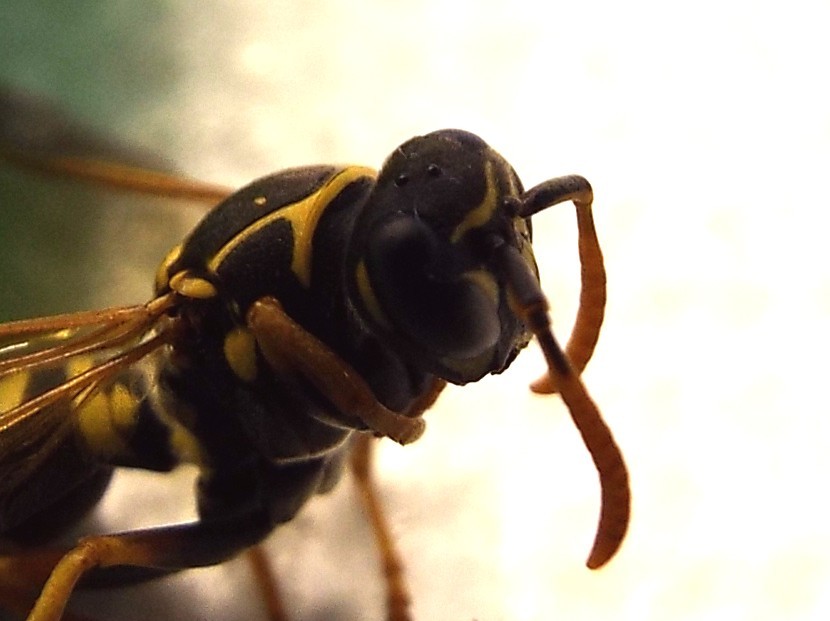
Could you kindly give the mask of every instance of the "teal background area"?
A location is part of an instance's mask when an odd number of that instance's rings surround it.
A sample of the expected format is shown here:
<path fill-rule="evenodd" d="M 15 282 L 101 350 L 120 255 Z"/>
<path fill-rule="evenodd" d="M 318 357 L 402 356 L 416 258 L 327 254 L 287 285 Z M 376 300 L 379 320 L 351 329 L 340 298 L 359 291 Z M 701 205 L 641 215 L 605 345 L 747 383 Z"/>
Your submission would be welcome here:
<path fill-rule="evenodd" d="M 76 310 L 96 304 L 111 305 L 143 301 L 151 292 L 152 267 L 168 246 L 177 242 L 176 232 L 164 239 L 157 232 L 168 230 L 177 208 L 154 201 L 121 195 L 69 182 L 54 180 L 3 167 L 0 174 L 0 318 L 6 319 Z M 0 61 L 0 80 L 5 86 L 43 98 L 89 129 L 110 135 L 124 135 L 124 144 L 151 143 L 147 150 L 163 151 L 166 128 L 158 129 L 156 135 L 142 138 L 140 128 L 133 127 L 136 111 L 152 107 L 158 94 L 171 92 L 181 71 L 168 42 L 175 36 L 166 21 L 170 7 L 164 3 L 84 2 L 5 2 L 0 9 L 0 40 L 4 41 Z M 140 286 L 138 270 L 147 272 Z M 36 134 L 42 127 L 25 128 Z"/>

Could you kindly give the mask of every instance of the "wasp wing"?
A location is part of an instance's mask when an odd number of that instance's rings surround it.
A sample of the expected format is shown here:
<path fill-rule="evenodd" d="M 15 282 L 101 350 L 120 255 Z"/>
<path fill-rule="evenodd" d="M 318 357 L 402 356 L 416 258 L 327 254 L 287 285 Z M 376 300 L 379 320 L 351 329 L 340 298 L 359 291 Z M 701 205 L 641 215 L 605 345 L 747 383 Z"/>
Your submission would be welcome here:
<path fill-rule="evenodd" d="M 112 379 L 170 341 L 177 323 L 166 315 L 176 304 L 175 294 L 169 294 L 142 305 L 13 322 L 0 326 L 0 508 L 65 441 L 74 428 L 74 413 Z"/>
<path fill-rule="evenodd" d="M 14 164 L 55 176 L 61 176 L 122 190 L 137 192 L 148 195 L 197 201 L 212 205 L 226 198 L 232 191 L 225 187 L 188 178 L 173 172 L 163 172 L 164 165 L 157 158 L 99 135 L 93 130 L 70 119 L 58 109 L 43 100 L 0 85 L 0 157 Z"/>

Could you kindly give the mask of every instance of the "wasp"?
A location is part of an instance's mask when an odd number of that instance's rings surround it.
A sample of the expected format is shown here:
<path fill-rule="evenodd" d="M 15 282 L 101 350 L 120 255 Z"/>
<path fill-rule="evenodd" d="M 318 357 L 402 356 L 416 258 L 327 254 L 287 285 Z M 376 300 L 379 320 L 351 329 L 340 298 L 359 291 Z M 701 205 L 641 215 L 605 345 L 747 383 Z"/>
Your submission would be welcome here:
<path fill-rule="evenodd" d="M 598 531 L 586 565 L 601 568 L 617 551 L 628 527 L 630 498 L 627 472 L 621 453 L 579 377 L 597 344 L 605 303 L 605 271 L 592 217 L 592 188 L 584 178 L 574 175 L 551 179 L 526 190 L 508 162 L 475 134 L 449 128 L 413 138 L 396 148 L 378 171 L 362 166 L 303 166 L 263 177 L 235 192 L 174 176 L 88 158 L 38 154 L 4 147 L 5 158 L 52 172 L 157 194 L 207 199 L 218 203 L 162 261 L 155 276 L 153 298 L 145 304 L 11 322 L 0 326 L 0 535 L 10 551 L 0 560 L 0 587 L 39 592 L 28 621 L 60 620 L 74 588 L 128 584 L 191 568 L 221 563 L 260 543 L 274 528 L 291 520 L 310 498 L 333 487 L 350 461 L 370 516 L 386 570 L 389 620 L 410 619 L 400 563 L 370 481 L 369 439 L 374 435 L 408 445 L 425 433 L 424 415 L 447 383 L 462 385 L 505 370 L 535 336 L 549 369 L 531 388 L 540 393 L 558 393 L 568 408 L 597 467 L 602 490 Z M 72 546 L 45 545 L 99 502 L 116 467 L 131 467 L 166 473 L 184 462 L 197 465 L 196 522 L 85 537 Z M 566 200 L 576 207 L 582 275 L 580 306 L 573 334 L 564 350 L 553 335 L 532 246 L 531 216 Z"/>

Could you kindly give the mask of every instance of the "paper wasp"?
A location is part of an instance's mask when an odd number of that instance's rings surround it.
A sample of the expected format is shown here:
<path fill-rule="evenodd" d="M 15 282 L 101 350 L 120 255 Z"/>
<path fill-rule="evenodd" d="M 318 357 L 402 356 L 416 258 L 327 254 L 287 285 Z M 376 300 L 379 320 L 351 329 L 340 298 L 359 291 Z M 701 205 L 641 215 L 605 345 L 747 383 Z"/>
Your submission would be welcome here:
<path fill-rule="evenodd" d="M 587 566 L 599 568 L 615 554 L 627 529 L 630 502 L 627 472 L 619 450 L 579 377 L 596 345 L 605 305 L 605 271 L 591 216 L 592 187 L 577 175 L 547 180 L 525 192 L 512 166 L 478 137 L 460 130 L 443 130 L 408 140 L 394 151 L 378 172 L 360 166 L 305 166 L 266 176 L 235 192 L 129 166 L 3 147 L 5 158 L 50 171 L 159 194 L 207 197 L 217 202 L 185 240 L 164 258 L 155 277 L 155 295 L 147 304 L 12 322 L 0 327 L 0 537 L 18 547 L 0 563 L 0 580 L 20 588 L 45 584 L 28 620 L 58 620 L 75 586 L 127 584 L 187 568 L 220 563 L 257 544 L 278 525 L 290 521 L 309 498 L 334 486 L 349 455 L 376 531 L 387 574 L 389 619 L 409 619 L 400 565 L 371 488 L 366 438 L 383 435 L 406 445 L 424 433 L 423 416 L 447 382 L 464 384 L 506 369 L 534 335 L 539 340 L 549 371 L 534 387 L 537 392 L 561 394 L 597 466 L 602 488 L 601 520 Z M 183 462 L 199 467 L 197 522 L 88 537 L 69 550 L 41 545 L 98 503 L 116 466 L 167 472 Z M 583 288 L 574 333 L 564 352 L 554 339 L 531 245 L 530 217 L 564 200 L 576 205 Z"/>

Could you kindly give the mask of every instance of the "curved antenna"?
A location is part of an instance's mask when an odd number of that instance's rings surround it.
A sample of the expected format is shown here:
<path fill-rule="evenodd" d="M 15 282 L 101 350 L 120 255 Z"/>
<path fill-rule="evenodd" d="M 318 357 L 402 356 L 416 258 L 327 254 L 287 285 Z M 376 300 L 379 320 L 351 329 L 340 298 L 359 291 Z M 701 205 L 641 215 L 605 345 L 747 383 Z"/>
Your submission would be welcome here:
<path fill-rule="evenodd" d="M 598 471 L 601 487 L 601 507 L 599 523 L 593 546 L 587 562 L 589 568 L 596 569 L 607 563 L 619 548 L 626 533 L 630 517 L 630 493 L 628 472 L 620 450 L 594 402 L 589 395 L 566 353 L 562 351 L 551 331 L 548 304 L 536 277 L 516 248 L 503 244 L 497 250 L 500 262 L 507 277 L 510 301 L 514 311 L 537 337 L 547 363 L 550 377 L 568 408 Z"/>
<path fill-rule="evenodd" d="M 573 330 L 565 348 L 565 352 L 575 372 L 580 376 L 594 352 L 603 320 L 606 301 L 606 275 L 602 253 L 597 237 L 592 214 L 593 193 L 589 182 L 581 176 L 572 175 L 557 178 L 544 182 L 527 191 L 523 196 L 519 214 L 524 217 L 528 217 L 548 207 L 561 202 L 572 201 L 576 208 L 579 243 L 579 253 L 581 268 L 581 288 L 579 306 Z M 530 385 L 533 391 L 542 394 L 550 394 L 558 391 L 558 386 L 551 374 L 547 374 Z"/>

